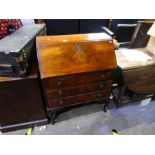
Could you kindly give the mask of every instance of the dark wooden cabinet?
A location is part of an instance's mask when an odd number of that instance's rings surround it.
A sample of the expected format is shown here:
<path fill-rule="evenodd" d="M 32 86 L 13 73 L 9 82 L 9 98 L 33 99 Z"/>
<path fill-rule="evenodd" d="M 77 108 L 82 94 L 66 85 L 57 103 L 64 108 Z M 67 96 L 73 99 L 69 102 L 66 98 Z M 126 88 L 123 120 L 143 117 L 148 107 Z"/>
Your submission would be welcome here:
<path fill-rule="evenodd" d="M 47 124 L 47 118 L 43 105 L 43 103 L 38 82 L 38 77 L 36 73 L 33 73 L 28 76 L 23 78 L 7 77 L 0 77 L 0 131 L 4 132 L 13 130 L 26 128 L 29 127 L 33 127 L 39 125 Z"/>
<path fill-rule="evenodd" d="M 55 36 L 37 37 L 37 51 L 39 66 L 41 80 L 43 91 L 44 96 L 46 101 L 46 107 L 48 115 L 53 124 L 55 120 L 55 115 L 56 111 L 69 106 L 73 106 L 79 104 L 83 104 L 87 102 L 99 101 L 105 103 L 104 106 L 105 111 L 110 98 L 110 94 L 113 81 L 112 80 L 112 71 L 116 66 L 116 62 L 113 43 L 111 38 L 103 33 L 97 34 L 70 35 Z"/>

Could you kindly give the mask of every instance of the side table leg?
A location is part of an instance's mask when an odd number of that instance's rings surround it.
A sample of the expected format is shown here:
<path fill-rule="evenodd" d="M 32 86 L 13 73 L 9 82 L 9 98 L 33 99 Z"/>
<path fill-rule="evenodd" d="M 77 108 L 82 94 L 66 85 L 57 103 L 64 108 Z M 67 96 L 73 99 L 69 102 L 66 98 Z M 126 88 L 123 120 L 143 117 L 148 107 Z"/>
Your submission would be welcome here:
<path fill-rule="evenodd" d="M 55 124 L 56 112 L 57 111 L 53 111 L 52 113 L 51 111 L 50 118 L 50 122 L 53 126 Z"/>
<path fill-rule="evenodd" d="M 51 124 L 54 125 L 55 124 L 56 112 L 55 111 L 51 113 Z"/>
<path fill-rule="evenodd" d="M 105 102 L 103 107 L 103 111 L 106 112 L 107 112 L 107 106 L 109 105 L 109 101 L 103 101 Z"/>
<path fill-rule="evenodd" d="M 122 87 L 118 96 L 117 104 L 116 106 L 117 108 L 121 105 L 123 94 L 124 96 L 125 88 L 126 88 L 124 84 L 123 87 Z"/>

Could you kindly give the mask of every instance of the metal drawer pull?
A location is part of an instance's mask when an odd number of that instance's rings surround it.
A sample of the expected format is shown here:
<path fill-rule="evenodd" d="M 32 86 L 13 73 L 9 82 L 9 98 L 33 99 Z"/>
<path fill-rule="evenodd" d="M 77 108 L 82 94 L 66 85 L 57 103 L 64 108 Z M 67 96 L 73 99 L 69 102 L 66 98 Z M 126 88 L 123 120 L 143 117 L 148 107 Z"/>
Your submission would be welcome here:
<path fill-rule="evenodd" d="M 105 78 L 105 74 L 102 74 L 102 78 L 106 79 Z"/>
<path fill-rule="evenodd" d="M 62 91 L 60 90 L 58 91 L 59 95 L 62 95 Z"/>
<path fill-rule="evenodd" d="M 59 102 L 61 106 L 62 104 L 63 106 L 63 101 L 62 100 Z"/>
<path fill-rule="evenodd" d="M 61 81 L 58 81 L 58 86 L 61 86 Z"/>
<path fill-rule="evenodd" d="M 100 84 L 100 88 L 103 88 L 103 84 Z"/>
<path fill-rule="evenodd" d="M 101 93 L 98 93 L 98 97 L 101 97 Z"/>

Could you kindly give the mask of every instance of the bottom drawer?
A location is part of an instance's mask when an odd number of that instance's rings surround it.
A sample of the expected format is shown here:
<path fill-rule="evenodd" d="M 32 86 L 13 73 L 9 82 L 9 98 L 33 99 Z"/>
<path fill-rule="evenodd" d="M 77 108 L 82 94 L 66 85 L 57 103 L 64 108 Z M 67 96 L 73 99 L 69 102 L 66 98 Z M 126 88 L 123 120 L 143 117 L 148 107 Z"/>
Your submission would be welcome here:
<path fill-rule="evenodd" d="M 105 98 L 110 96 L 110 90 L 105 90 L 103 91 L 99 91 L 88 93 L 75 96 L 66 97 L 57 99 L 54 99 L 48 100 L 48 104 L 49 108 L 59 107 L 61 106 L 65 106 L 69 105 L 76 104 L 84 102 L 92 102 L 93 100 Z"/>

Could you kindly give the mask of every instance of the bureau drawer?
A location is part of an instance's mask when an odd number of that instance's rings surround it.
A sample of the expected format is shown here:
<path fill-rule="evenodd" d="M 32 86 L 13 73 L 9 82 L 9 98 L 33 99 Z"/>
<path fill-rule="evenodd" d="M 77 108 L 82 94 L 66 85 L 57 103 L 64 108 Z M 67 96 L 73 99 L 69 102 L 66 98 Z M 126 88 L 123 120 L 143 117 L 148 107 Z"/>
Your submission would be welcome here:
<path fill-rule="evenodd" d="M 88 93 L 83 94 L 75 96 L 61 98 L 59 99 L 50 99 L 48 100 L 48 104 L 49 108 L 59 107 L 64 106 L 76 104 L 84 102 L 91 102 L 98 99 L 102 99 L 108 97 L 110 97 L 110 90 L 106 90 L 104 91 L 99 91 Z"/>
<path fill-rule="evenodd" d="M 58 98 L 60 97 L 64 97 L 78 95 L 84 93 L 95 91 L 97 91 L 105 89 L 110 89 L 112 86 L 112 80 L 107 81 L 94 83 L 83 85 L 71 87 L 59 89 L 48 91 L 46 93 L 48 99 Z"/>
<path fill-rule="evenodd" d="M 112 77 L 112 75 L 110 71 L 105 71 L 107 72 L 100 72 L 90 73 L 74 75 L 66 77 L 52 78 L 48 79 L 44 79 L 43 82 L 43 86 L 45 90 L 48 90 L 62 88 L 69 87 L 79 85 L 90 83 L 97 82 L 109 79 L 113 78 Z"/>

